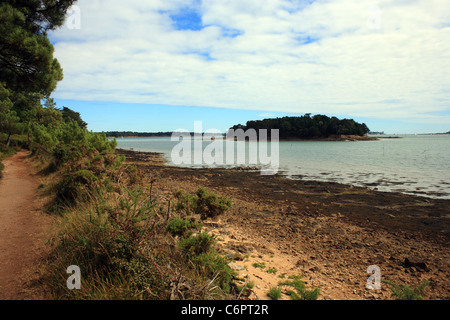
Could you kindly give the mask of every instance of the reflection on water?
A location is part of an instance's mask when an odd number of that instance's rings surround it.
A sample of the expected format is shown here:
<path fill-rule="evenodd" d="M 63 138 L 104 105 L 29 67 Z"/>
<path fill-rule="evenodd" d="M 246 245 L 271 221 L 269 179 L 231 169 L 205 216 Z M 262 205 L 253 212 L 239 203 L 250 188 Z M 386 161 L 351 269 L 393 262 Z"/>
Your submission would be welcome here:
<path fill-rule="evenodd" d="M 343 142 L 325 141 L 285 141 L 279 142 L 279 172 L 287 177 L 295 179 L 330 181 L 368 187 L 383 191 L 395 191 L 438 198 L 450 199 L 450 135 L 405 135 L 398 139 L 383 139 L 376 141 Z M 119 148 L 163 153 L 167 161 L 171 164 L 171 151 L 178 142 L 171 141 L 170 137 L 159 137 L 157 138 L 127 138 L 117 139 Z M 249 158 L 249 143 L 246 143 L 246 162 Z M 203 149 L 213 141 L 202 141 Z M 204 164 L 195 166 L 218 167 L 218 164 L 208 165 Z M 233 165 L 225 164 L 219 166 L 228 167 Z M 226 149 L 225 144 L 223 149 L 226 157 Z M 189 164 L 183 166 L 194 166 Z"/>

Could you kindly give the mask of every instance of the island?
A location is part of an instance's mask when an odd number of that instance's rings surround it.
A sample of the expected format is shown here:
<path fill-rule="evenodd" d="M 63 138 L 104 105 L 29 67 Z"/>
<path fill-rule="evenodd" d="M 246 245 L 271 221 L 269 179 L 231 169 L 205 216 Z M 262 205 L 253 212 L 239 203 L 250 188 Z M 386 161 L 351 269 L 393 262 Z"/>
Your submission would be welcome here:
<path fill-rule="evenodd" d="M 111 138 L 126 137 L 170 137 L 172 134 L 172 132 L 145 132 L 125 131 L 106 131 L 108 132 L 104 132 L 106 136 L 107 137 Z"/>
<path fill-rule="evenodd" d="M 318 114 L 313 116 L 309 113 L 302 116 L 296 116 L 276 118 L 269 118 L 261 120 L 249 121 L 245 125 L 239 124 L 229 128 L 232 130 L 244 129 L 242 130 L 254 129 L 258 132 L 261 129 L 267 129 L 270 137 L 270 129 L 279 129 L 279 140 L 314 140 L 337 141 L 375 140 L 379 140 L 375 137 L 367 136 L 370 131 L 365 123 L 359 123 L 351 119 L 339 119 L 336 117 L 329 117 L 325 115 Z"/>

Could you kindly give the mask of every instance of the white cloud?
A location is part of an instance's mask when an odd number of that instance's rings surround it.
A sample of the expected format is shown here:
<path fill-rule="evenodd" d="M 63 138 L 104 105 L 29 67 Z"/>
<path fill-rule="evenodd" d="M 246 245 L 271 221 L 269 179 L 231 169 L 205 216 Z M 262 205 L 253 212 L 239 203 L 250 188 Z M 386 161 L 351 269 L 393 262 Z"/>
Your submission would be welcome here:
<path fill-rule="evenodd" d="M 151 1 L 81 0 L 77 4 L 81 10 L 82 28 L 78 30 L 61 29 L 50 35 L 55 42 L 55 54 L 63 66 L 65 76 L 54 95 L 60 99 L 90 100 L 236 108 L 285 112 L 343 114 L 374 117 L 435 120 L 441 122 L 445 118 L 425 114 L 449 110 L 450 66 L 450 41 L 449 7 L 446 0 L 422 1 L 359 1 L 355 0 L 321 1 L 255 0 Z M 176 29 L 170 15 L 189 7 L 201 16 L 204 28 L 197 31 Z"/>
<path fill-rule="evenodd" d="M 272 118 L 276 117 L 276 115 L 272 113 L 261 113 L 263 114 L 259 114 L 258 116 L 264 118 Z"/>

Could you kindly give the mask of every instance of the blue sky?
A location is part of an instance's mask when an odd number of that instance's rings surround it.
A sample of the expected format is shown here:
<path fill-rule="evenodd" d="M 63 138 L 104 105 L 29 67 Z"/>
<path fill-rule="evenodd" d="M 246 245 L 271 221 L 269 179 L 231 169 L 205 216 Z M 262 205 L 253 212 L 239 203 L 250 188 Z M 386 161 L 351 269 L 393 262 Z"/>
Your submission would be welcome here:
<path fill-rule="evenodd" d="M 150 1 L 132 0 L 126 2 L 115 0 L 78 0 L 77 8 L 68 15 L 68 24 L 49 35 L 55 47 L 55 54 L 64 69 L 64 76 L 53 95 L 59 107 L 65 106 L 79 112 L 92 130 L 170 131 L 180 128 L 193 129 L 193 121 L 203 121 L 205 129 L 218 129 L 224 131 L 232 125 L 252 120 L 308 113 L 350 118 L 366 123 L 371 130 L 392 133 L 415 133 L 450 131 L 450 30 L 447 1 L 442 0 L 420 1 L 376 1 L 372 2 L 352 0 L 323 1 L 283 0 L 154 0 Z M 79 28 L 67 27 L 75 21 L 79 23 Z"/>

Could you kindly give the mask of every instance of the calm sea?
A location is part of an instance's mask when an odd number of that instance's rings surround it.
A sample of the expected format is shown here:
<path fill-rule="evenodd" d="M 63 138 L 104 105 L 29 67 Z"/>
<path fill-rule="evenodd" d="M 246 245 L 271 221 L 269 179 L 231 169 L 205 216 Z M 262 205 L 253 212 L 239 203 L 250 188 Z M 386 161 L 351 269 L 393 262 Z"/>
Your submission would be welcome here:
<path fill-rule="evenodd" d="M 285 141 L 279 142 L 279 173 L 293 179 L 329 181 L 367 187 L 383 191 L 392 191 L 445 199 L 450 199 L 450 135 L 400 135 L 398 139 L 383 139 L 376 141 L 343 142 L 327 141 Z M 154 138 L 117 138 L 118 148 L 162 153 L 169 164 L 173 164 L 171 154 L 173 149 L 180 142 L 172 141 L 170 137 L 156 137 Z M 182 166 L 203 167 L 230 167 L 234 165 L 204 164 L 181 164 Z M 248 166 L 255 166 L 248 160 L 251 143 L 245 142 L 245 151 Z M 202 142 L 203 149 L 212 144 L 211 140 L 207 139 Z M 227 149 L 224 142 L 219 142 L 224 144 L 223 149 L 225 154 Z M 235 156 L 237 150 L 235 145 Z M 270 156 L 270 145 L 268 154 Z"/>

